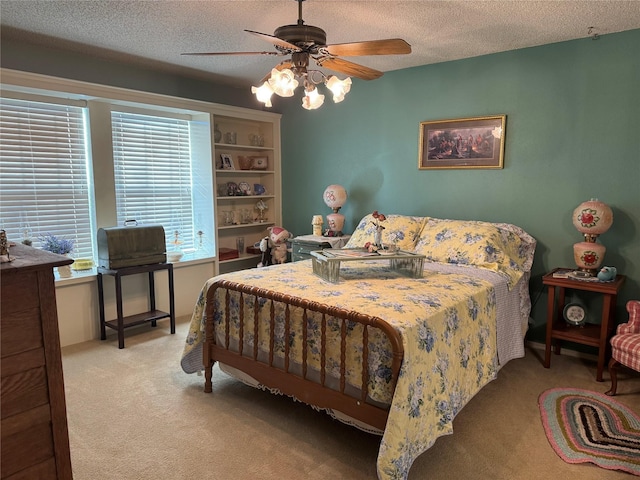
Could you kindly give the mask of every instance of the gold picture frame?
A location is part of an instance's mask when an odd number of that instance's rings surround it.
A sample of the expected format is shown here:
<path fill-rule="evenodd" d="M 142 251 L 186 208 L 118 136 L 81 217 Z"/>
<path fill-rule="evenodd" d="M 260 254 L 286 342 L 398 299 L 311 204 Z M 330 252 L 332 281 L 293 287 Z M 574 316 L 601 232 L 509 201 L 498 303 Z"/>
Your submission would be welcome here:
<path fill-rule="evenodd" d="M 418 169 L 468 169 L 472 168 L 495 169 L 503 169 L 505 137 L 506 115 L 490 116 L 420 122 L 420 135 Z"/>

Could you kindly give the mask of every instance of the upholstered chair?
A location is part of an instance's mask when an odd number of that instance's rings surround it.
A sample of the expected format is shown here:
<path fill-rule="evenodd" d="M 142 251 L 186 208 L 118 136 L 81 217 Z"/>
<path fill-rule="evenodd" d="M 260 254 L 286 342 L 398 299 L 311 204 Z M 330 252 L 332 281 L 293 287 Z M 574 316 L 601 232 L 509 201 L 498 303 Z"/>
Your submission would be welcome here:
<path fill-rule="evenodd" d="M 636 300 L 631 300 L 627 302 L 626 308 L 629 314 L 629 319 L 627 323 L 618 325 L 616 333 L 610 340 L 612 352 L 612 356 L 609 365 L 609 369 L 611 380 L 611 389 L 605 393 L 611 396 L 616 395 L 617 385 L 617 370 L 621 364 L 634 370 L 640 372 L 640 301 Z"/>

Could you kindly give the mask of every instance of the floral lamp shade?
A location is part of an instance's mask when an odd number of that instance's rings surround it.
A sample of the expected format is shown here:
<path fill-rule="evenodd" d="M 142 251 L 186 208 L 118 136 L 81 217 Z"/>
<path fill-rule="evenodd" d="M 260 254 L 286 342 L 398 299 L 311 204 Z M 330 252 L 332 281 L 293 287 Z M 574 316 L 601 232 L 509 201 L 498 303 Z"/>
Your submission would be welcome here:
<path fill-rule="evenodd" d="M 335 213 L 346 203 L 347 197 L 347 193 L 344 187 L 340 185 L 329 185 L 325 190 L 323 194 L 323 198 L 326 205 L 333 209 Z"/>
<path fill-rule="evenodd" d="M 573 248 L 574 252 L 574 259 L 579 270 L 586 272 L 593 276 L 595 276 L 602 263 L 606 249 L 604 245 L 597 243 L 597 237 L 601 234 L 606 232 L 612 226 L 613 220 L 613 214 L 611 208 L 604 203 L 596 199 L 591 199 L 580 204 L 573 212 L 573 223 L 577 230 L 584 235 L 584 241 L 574 244 Z"/>
<path fill-rule="evenodd" d="M 574 210 L 573 217 L 573 224 L 582 234 L 599 235 L 606 232 L 612 225 L 613 221 L 613 214 L 611 208 L 604 203 L 596 199 L 592 199 L 582 203 Z"/>
<path fill-rule="evenodd" d="M 333 236 L 342 236 L 342 229 L 344 225 L 344 215 L 338 213 L 341 207 L 346 203 L 347 197 L 346 189 L 340 185 L 334 184 L 327 186 L 323 194 L 323 199 L 326 205 L 333 209 L 333 213 L 328 215 L 327 216 L 327 222 L 329 226 L 329 232 L 331 232 Z"/>

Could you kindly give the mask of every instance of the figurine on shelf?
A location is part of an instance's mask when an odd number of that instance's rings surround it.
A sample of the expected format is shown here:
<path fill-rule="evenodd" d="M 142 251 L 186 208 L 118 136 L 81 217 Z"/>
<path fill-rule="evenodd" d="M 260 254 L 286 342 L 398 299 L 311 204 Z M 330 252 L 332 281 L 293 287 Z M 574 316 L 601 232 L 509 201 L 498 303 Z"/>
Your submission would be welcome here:
<path fill-rule="evenodd" d="M 597 275 L 598 280 L 602 281 L 607 282 L 615 280 L 615 279 L 617 275 L 617 269 L 614 267 L 606 267 L 606 266 L 601 268 Z"/>
<path fill-rule="evenodd" d="M 31 231 L 29 226 L 25 226 L 24 228 L 23 226 L 23 238 L 21 243 L 27 246 L 31 246 L 33 245 L 33 241 L 31 237 Z"/>
<path fill-rule="evenodd" d="M 259 200 L 256 204 L 255 208 L 259 211 L 259 214 L 258 221 L 262 223 L 266 221 L 266 219 L 264 215 L 264 210 L 267 210 L 268 208 L 267 204 L 262 200 Z"/>
<path fill-rule="evenodd" d="M 257 266 L 259 268 L 268 266 L 272 264 L 272 259 L 271 252 L 272 246 L 270 238 L 268 236 L 263 238 L 260 242 L 259 246 L 261 253 L 261 259 Z"/>
<path fill-rule="evenodd" d="M 9 242 L 7 238 L 5 230 L 0 230 L 0 261 L 4 263 L 6 262 L 10 262 L 13 260 L 10 255 L 9 248 Z"/>
<path fill-rule="evenodd" d="M 316 236 L 320 236 L 322 235 L 322 231 L 323 219 L 322 215 L 315 215 L 312 217 L 313 235 Z"/>
<path fill-rule="evenodd" d="M 376 229 L 374 236 L 374 242 L 375 246 L 379 248 L 383 248 L 382 239 L 382 234 L 385 227 L 379 222 L 385 221 L 386 217 L 384 214 L 380 213 L 377 210 L 372 213 L 372 215 L 376 221 L 371 222 L 375 225 Z"/>

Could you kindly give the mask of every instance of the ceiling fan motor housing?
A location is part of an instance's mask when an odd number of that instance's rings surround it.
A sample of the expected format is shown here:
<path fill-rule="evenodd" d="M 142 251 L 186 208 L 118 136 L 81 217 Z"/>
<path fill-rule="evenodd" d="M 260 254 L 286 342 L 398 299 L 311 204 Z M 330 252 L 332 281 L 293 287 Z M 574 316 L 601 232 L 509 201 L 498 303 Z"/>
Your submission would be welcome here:
<path fill-rule="evenodd" d="M 301 47 L 308 46 L 326 46 L 326 32 L 322 29 L 318 27 L 307 25 L 285 25 L 277 28 L 274 33 L 274 36 L 293 44 Z"/>

